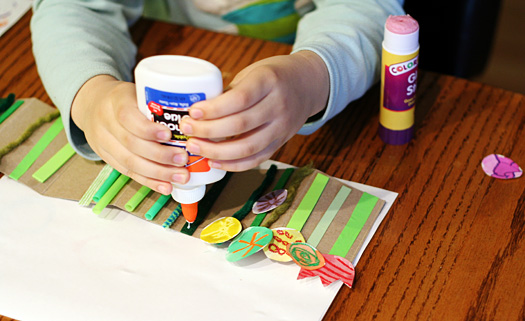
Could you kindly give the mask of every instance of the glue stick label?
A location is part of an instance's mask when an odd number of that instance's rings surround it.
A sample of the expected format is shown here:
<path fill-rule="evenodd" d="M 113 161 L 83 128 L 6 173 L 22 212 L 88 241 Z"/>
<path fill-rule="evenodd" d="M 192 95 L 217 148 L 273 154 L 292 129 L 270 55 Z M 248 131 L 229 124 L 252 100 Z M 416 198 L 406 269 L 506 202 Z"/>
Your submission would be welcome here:
<path fill-rule="evenodd" d="M 384 74 L 385 76 L 383 98 L 384 96 L 383 106 L 389 110 L 398 111 L 402 111 L 407 110 L 413 107 L 415 103 L 415 96 L 417 79 L 418 63 L 418 55 L 416 57 L 407 61 L 384 66 Z"/>

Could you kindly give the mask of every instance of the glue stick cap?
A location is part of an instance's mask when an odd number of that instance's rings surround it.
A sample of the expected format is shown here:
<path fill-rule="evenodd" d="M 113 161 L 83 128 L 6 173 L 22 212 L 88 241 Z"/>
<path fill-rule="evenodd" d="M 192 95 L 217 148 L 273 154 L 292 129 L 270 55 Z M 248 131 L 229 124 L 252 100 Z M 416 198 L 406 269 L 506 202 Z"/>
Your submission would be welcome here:
<path fill-rule="evenodd" d="M 383 47 L 390 52 L 399 55 L 409 54 L 419 49 L 419 24 L 414 18 L 409 15 L 401 15 L 397 16 L 389 16 L 386 21 L 385 25 Z"/>
<path fill-rule="evenodd" d="M 199 201 L 203 198 L 205 194 L 206 186 L 204 185 L 191 186 L 177 185 L 173 184 L 174 187 L 171 194 L 172 194 L 173 199 L 179 203 L 184 204 L 188 204 L 195 203 Z"/>

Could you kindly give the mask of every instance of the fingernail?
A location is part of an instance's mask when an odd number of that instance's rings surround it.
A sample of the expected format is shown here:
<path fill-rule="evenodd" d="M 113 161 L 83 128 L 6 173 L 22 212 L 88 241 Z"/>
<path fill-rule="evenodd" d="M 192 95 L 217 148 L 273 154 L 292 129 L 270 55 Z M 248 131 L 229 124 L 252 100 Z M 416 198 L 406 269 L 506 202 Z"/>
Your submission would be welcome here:
<path fill-rule="evenodd" d="M 169 132 L 163 131 L 159 131 L 157 134 L 157 138 L 160 140 L 165 141 L 170 139 L 171 135 L 171 133 Z"/>
<path fill-rule="evenodd" d="M 198 145 L 191 142 L 188 142 L 186 145 L 186 150 L 190 152 L 191 153 L 195 154 L 199 154 L 200 152 L 200 147 Z"/>
<path fill-rule="evenodd" d="M 211 161 L 209 161 L 209 166 L 213 168 L 220 169 L 222 168 L 222 164 L 218 162 L 214 161 L 209 160 Z"/>
<path fill-rule="evenodd" d="M 172 182 L 177 183 L 185 183 L 186 179 L 186 176 L 183 174 L 174 174 L 172 177 Z"/>
<path fill-rule="evenodd" d="M 203 116 L 203 111 L 200 109 L 190 109 L 189 113 L 191 117 L 191 118 L 196 119 L 201 119 Z"/>
<path fill-rule="evenodd" d="M 184 154 L 177 154 L 173 157 L 173 161 L 175 165 L 185 165 L 187 160 Z"/>
<path fill-rule="evenodd" d="M 191 135 L 193 132 L 192 126 L 190 124 L 186 123 L 182 123 L 181 125 L 181 129 L 183 133 L 187 135 Z"/>
<path fill-rule="evenodd" d="M 159 185 L 157 189 L 160 193 L 165 195 L 169 194 L 169 191 L 167 187 L 163 185 Z"/>

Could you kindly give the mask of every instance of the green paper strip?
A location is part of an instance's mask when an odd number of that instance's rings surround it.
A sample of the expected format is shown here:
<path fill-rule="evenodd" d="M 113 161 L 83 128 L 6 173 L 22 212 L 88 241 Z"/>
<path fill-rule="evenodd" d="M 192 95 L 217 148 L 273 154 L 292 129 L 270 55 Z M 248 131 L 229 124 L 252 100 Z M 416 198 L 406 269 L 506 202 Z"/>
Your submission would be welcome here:
<path fill-rule="evenodd" d="M 2 123 L 13 113 L 22 105 L 24 101 L 20 100 L 18 100 L 8 108 L 5 112 L 0 115 L 0 124 Z"/>
<path fill-rule="evenodd" d="M 294 168 L 287 168 L 283 173 L 276 184 L 273 190 L 275 191 L 276 190 L 283 189 L 294 171 Z M 266 216 L 268 212 L 264 213 L 261 213 L 256 215 L 254 220 L 251 225 L 252 226 L 260 226 L 260 225 Z"/>
<path fill-rule="evenodd" d="M 41 167 L 31 176 L 41 183 L 43 183 L 50 177 L 59 169 L 74 155 L 75 155 L 75 151 L 69 143 L 67 143 Z"/>
<path fill-rule="evenodd" d="M 121 174 L 114 183 L 100 199 L 97 204 L 93 207 L 93 212 L 96 214 L 100 214 L 105 207 L 111 202 L 124 186 L 130 179 L 130 177 Z"/>
<path fill-rule="evenodd" d="M 175 221 L 182 213 L 182 209 L 180 203 L 170 215 L 167 220 L 163 223 L 162 227 L 166 229 L 170 228 Z"/>
<path fill-rule="evenodd" d="M 277 172 L 277 166 L 273 163 L 267 171 L 266 175 L 263 181 L 259 187 L 252 193 L 247 201 L 243 206 L 243 207 L 233 214 L 232 216 L 240 221 L 244 219 L 251 211 L 255 202 L 261 197 L 263 193 L 267 188 L 273 181 Z"/>
<path fill-rule="evenodd" d="M 351 189 L 345 186 L 341 186 L 341 188 L 325 213 L 308 239 L 307 243 L 315 247 L 319 244 L 322 238 L 328 229 L 331 223 L 340 209 L 350 193 Z"/>
<path fill-rule="evenodd" d="M 306 222 L 318 201 L 321 196 L 324 189 L 330 178 L 320 173 L 318 173 L 315 178 L 298 207 L 295 211 L 287 225 L 287 227 L 300 231 Z"/>
<path fill-rule="evenodd" d="M 129 212 L 133 212 L 136 208 L 147 196 L 150 192 L 151 190 L 150 188 L 146 186 L 142 186 L 132 197 L 125 205 L 125 209 Z"/>
<path fill-rule="evenodd" d="M 352 213 L 350 218 L 337 239 L 329 253 L 331 255 L 336 255 L 341 257 L 345 257 L 352 246 L 355 240 L 368 219 L 372 211 L 379 199 L 377 197 L 367 193 L 363 193 Z"/>
<path fill-rule="evenodd" d="M 79 205 L 82 206 L 86 206 L 90 205 L 94 195 L 108 177 L 112 171 L 113 169 L 110 165 L 106 164 L 99 173 L 95 179 L 91 184 L 82 197 L 79 201 Z"/>
<path fill-rule="evenodd" d="M 165 195 L 161 194 L 161 195 L 148 211 L 146 212 L 145 217 L 148 220 L 153 220 L 164 205 L 168 202 L 171 197 L 171 194 Z"/>
<path fill-rule="evenodd" d="M 117 170 L 113 169 L 112 171 L 97 191 L 93 197 L 93 200 L 96 204 L 101 199 L 113 184 L 121 174 Z"/>
<path fill-rule="evenodd" d="M 193 223 L 187 223 L 182 227 L 181 232 L 191 236 L 196 230 L 200 224 L 204 221 L 207 216 L 213 205 L 228 182 L 231 177 L 233 173 L 227 172 L 224 178 L 214 184 L 199 203 L 198 206 L 198 213 L 196 218 Z"/>
<path fill-rule="evenodd" d="M 60 132 L 63 128 L 63 124 L 60 117 L 58 117 L 46 132 L 13 171 L 9 176 L 11 179 L 17 180 L 26 172 L 37 159 L 45 149 Z"/>

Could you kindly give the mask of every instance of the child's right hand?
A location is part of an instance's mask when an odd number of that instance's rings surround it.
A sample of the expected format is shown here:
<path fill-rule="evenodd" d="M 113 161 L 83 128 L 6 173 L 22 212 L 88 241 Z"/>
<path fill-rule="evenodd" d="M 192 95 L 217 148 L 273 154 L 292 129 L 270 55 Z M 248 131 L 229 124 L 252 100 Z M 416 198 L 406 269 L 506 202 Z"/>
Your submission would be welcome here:
<path fill-rule="evenodd" d="M 172 187 L 170 182 L 185 184 L 189 178 L 189 172 L 183 167 L 187 161 L 187 154 L 183 149 L 166 146 L 159 143 L 169 141 L 171 133 L 167 127 L 150 121 L 139 111 L 137 104 L 135 84 L 127 82 L 119 81 L 109 75 L 99 75 L 88 80 L 79 91 L 73 102 L 71 110 L 71 116 L 76 125 L 83 131 L 90 146 L 103 160 L 121 173 L 130 177 L 139 183 L 163 194 L 171 194 Z"/>

